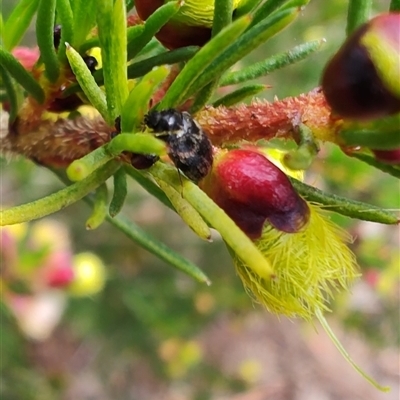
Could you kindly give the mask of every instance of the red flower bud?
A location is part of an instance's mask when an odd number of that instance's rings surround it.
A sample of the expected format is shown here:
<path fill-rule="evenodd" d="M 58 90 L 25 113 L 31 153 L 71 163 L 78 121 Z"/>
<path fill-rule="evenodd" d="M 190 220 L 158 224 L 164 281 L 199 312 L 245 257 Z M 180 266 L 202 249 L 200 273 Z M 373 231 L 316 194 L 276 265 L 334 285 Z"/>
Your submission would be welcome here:
<path fill-rule="evenodd" d="M 307 203 L 296 192 L 285 174 L 256 149 L 252 150 L 237 149 L 229 152 L 224 152 L 217 154 L 212 171 L 201 183 L 202 188 L 237 224 L 250 238 L 255 239 L 261 236 L 263 226 L 266 220 L 277 229 L 289 233 L 296 233 L 305 226 L 309 218 L 309 209 Z"/>
<path fill-rule="evenodd" d="M 340 49 L 330 61 L 326 67 L 322 79 L 322 87 L 326 98 L 333 111 L 345 118 L 364 119 L 373 119 L 400 112 L 400 13 L 391 13 L 379 15 L 361 26 L 348 38 Z"/>
<path fill-rule="evenodd" d="M 193 45 L 202 46 L 211 38 L 211 27 L 203 26 L 202 25 L 200 20 L 197 26 L 174 18 L 161 28 L 161 29 L 156 35 L 157 39 L 167 48 L 172 49 Z M 151 14 L 166 2 L 163 0 L 136 0 L 135 3 L 136 10 L 139 16 L 142 20 L 146 20 Z"/>
<path fill-rule="evenodd" d="M 372 150 L 377 160 L 387 164 L 399 165 L 400 163 L 400 147 L 399 149 L 387 150 Z"/>
<path fill-rule="evenodd" d="M 61 251 L 57 252 L 51 253 L 46 261 L 46 266 L 44 267 L 45 273 L 45 279 L 46 283 L 49 287 L 60 288 L 68 286 L 74 280 L 75 276 L 74 271 L 72 265 L 72 260 L 70 252 Z"/>

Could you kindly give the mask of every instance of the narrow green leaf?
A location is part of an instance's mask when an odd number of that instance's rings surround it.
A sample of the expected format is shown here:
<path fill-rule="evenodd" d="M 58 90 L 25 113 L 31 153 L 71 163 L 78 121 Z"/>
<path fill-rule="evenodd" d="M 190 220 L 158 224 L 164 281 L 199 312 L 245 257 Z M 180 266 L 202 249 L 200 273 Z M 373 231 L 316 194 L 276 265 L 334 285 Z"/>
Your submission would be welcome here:
<path fill-rule="evenodd" d="M 87 97 L 91 103 L 99 112 L 108 123 L 112 125 L 114 121 L 108 119 L 108 112 L 106 100 L 103 92 L 96 83 L 90 71 L 81 56 L 67 43 L 66 54 L 68 59 L 72 70 L 80 86 Z"/>
<path fill-rule="evenodd" d="M 116 171 L 120 164 L 114 161 L 112 161 L 98 169 L 92 174 L 82 181 L 75 183 L 57 192 L 45 197 L 27 204 L 20 205 L 6 210 L 0 211 L 0 226 L 6 226 L 34 220 L 54 213 L 78 201 L 95 189 L 104 182 Z"/>
<path fill-rule="evenodd" d="M 293 21 L 297 16 L 299 12 L 298 8 L 295 8 L 287 10 L 279 11 L 253 27 L 249 29 L 234 41 L 232 41 L 230 46 L 225 49 L 220 51 L 218 56 L 207 66 L 203 66 L 201 75 L 196 78 L 192 83 L 190 87 L 186 89 L 185 96 L 181 96 L 180 100 L 183 101 L 187 99 L 188 95 L 195 93 L 205 85 L 240 60 L 246 55 L 280 31 Z M 238 20 L 237 19 L 229 28 L 235 24 Z M 213 43 L 212 39 L 209 43 Z"/>
<path fill-rule="evenodd" d="M 56 1 L 57 0 L 40 0 L 37 11 L 36 26 L 36 35 L 38 46 L 40 50 L 41 58 L 45 66 L 45 73 L 48 79 L 53 83 L 58 79 L 60 71 L 59 63 L 56 51 L 54 47 L 54 39 L 53 41 Z"/>
<path fill-rule="evenodd" d="M 249 13 L 255 9 L 261 2 L 261 0 L 248 0 L 246 1 L 241 1 L 239 5 L 234 12 L 234 19 L 236 19 L 244 15 Z"/>
<path fill-rule="evenodd" d="M 289 178 L 296 190 L 309 201 L 315 202 L 325 205 L 329 210 L 349 217 L 367 221 L 376 222 L 384 224 L 399 224 L 399 218 L 393 213 L 389 211 L 369 204 L 356 201 L 343 197 L 331 194 L 328 194 L 318 189 L 303 183 L 293 178 Z"/>
<path fill-rule="evenodd" d="M 400 179 L 400 168 L 387 164 L 381 162 L 377 160 L 373 157 L 369 155 L 363 153 L 359 153 L 355 152 L 356 153 L 349 154 L 353 157 L 368 164 L 369 165 L 376 168 L 397 178 Z"/>
<path fill-rule="evenodd" d="M 44 103 L 45 95 L 43 90 L 39 84 L 33 77 L 21 64 L 13 55 L 0 47 L 0 65 L 3 66 L 14 79 L 33 97 L 40 103 Z"/>
<path fill-rule="evenodd" d="M 390 4 L 390 6 L 389 10 L 392 12 L 400 11 L 400 0 L 392 0 Z"/>
<path fill-rule="evenodd" d="M 190 276 L 199 282 L 203 283 L 210 284 L 209 278 L 194 264 L 190 261 L 186 259 L 179 254 L 175 252 L 163 243 L 154 238 L 144 231 L 134 223 L 120 216 L 113 218 L 107 216 L 107 221 L 109 222 L 120 230 L 128 237 L 145 249 L 172 266 Z"/>
<path fill-rule="evenodd" d="M 66 49 L 65 42 L 73 43 L 74 39 L 74 18 L 69 0 L 57 0 L 56 8 L 58 20 L 62 27 L 61 32 L 61 38 L 59 47 L 57 52 L 59 60 L 63 62 L 66 61 Z"/>
<path fill-rule="evenodd" d="M 5 68 L 0 64 L 0 74 L 1 82 L 5 89 L 7 94 L 7 99 L 9 103 L 10 111 L 10 116 L 9 114 L 10 123 L 14 121 L 17 115 L 19 107 L 18 101 L 18 97 L 14 83 L 11 77 Z"/>
<path fill-rule="evenodd" d="M 17 4 L 8 18 L 4 25 L 3 42 L 5 48 L 10 51 L 16 46 L 17 46 L 27 30 L 38 7 L 39 0 L 20 0 Z"/>
<path fill-rule="evenodd" d="M 219 80 L 215 79 L 206 85 L 198 92 L 194 98 L 193 103 L 190 108 L 190 114 L 194 114 L 201 110 L 205 105 L 209 103 L 209 101 L 213 96 L 218 86 Z"/>
<path fill-rule="evenodd" d="M 151 71 L 155 67 L 162 65 L 168 65 L 186 61 L 194 55 L 199 48 L 195 46 L 187 47 L 166 52 L 129 65 L 127 70 L 129 79 L 134 79 L 142 76 Z M 70 95 L 79 91 L 79 85 L 75 84 L 69 87 L 63 94 L 64 98 Z M 102 68 L 93 74 L 93 76 L 98 85 L 102 85 L 104 81 L 102 73 Z"/>
<path fill-rule="evenodd" d="M 233 7 L 233 0 L 215 0 L 214 5 L 214 15 L 212 31 L 212 37 L 216 36 L 220 31 L 228 25 L 232 23 Z"/>
<path fill-rule="evenodd" d="M 150 134 L 142 133 L 121 133 L 111 140 L 106 146 L 107 150 L 111 155 L 116 156 L 125 151 L 129 151 L 135 153 L 144 154 L 148 154 L 161 155 L 166 154 L 166 144 L 162 141 Z"/>
<path fill-rule="evenodd" d="M 108 108 L 108 120 L 113 120 L 121 114 L 122 107 L 128 95 L 128 91 L 126 65 L 127 55 L 126 23 L 125 6 L 122 0 L 116 0 L 114 4 L 112 0 L 101 0 L 97 2 L 97 20 L 102 58 L 104 83 Z"/>
<path fill-rule="evenodd" d="M 371 13 L 372 4 L 372 0 L 349 0 L 347 19 L 347 24 L 346 31 L 347 37 L 358 28 L 362 24 L 369 20 Z"/>
<path fill-rule="evenodd" d="M 283 4 L 289 0 L 267 0 L 269 1 L 263 3 L 254 13 L 252 25 L 255 25 L 263 20 L 268 17 L 271 13 L 277 9 Z"/>
<path fill-rule="evenodd" d="M 256 273 L 268 281 L 273 277 L 273 270 L 269 262 L 262 254 L 244 232 L 242 232 L 232 220 L 228 217 L 226 213 L 213 202 L 199 187 L 189 180 L 184 178 L 180 180 L 177 170 L 174 167 L 158 162 L 150 170 L 151 174 L 167 183 L 178 191 L 181 191 L 182 195 L 203 218 L 207 222 L 220 233 L 225 241 L 234 251 L 243 262 Z"/>
<path fill-rule="evenodd" d="M 163 191 L 156 185 L 152 177 L 148 173 L 144 171 L 140 171 L 132 167 L 127 165 L 125 168 L 126 173 L 140 185 L 144 189 L 151 195 L 158 199 L 162 203 L 167 207 L 174 211 L 175 210 L 170 201 Z"/>
<path fill-rule="evenodd" d="M 113 157 L 107 150 L 105 145 L 98 148 L 81 158 L 72 162 L 68 167 L 66 171 L 68 178 L 72 181 L 80 181 L 84 179 L 96 170 L 105 164 L 113 158 Z"/>
<path fill-rule="evenodd" d="M 117 216 L 113 218 L 107 215 L 106 219 L 110 224 L 114 226 L 139 245 L 153 254 L 162 260 L 168 263 L 179 270 L 187 274 L 202 283 L 210 284 L 209 278 L 194 264 L 169 248 L 163 243 L 154 238 L 132 222 L 121 216 Z M 100 184 L 106 180 L 108 176 L 109 176 L 119 168 L 119 164 L 112 162 L 101 168 L 100 170 L 104 169 L 109 165 L 114 165 L 115 169 L 109 169 L 108 173 Z M 93 200 L 87 196 L 82 199 L 93 208 L 94 203 Z M 67 183 L 65 178 L 57 171 L 52 171 L 65 183 Z M 66 187 L 66 190 L 78 185 L 80 188 L 84 181 Z M 0 212 L 0 222 L 3 223 L 2 212 Z M 99 170 L 95 171 L 98 175 Z"/>
<path fill-rule="evenodd" d="M 126 12 L 130 11 L 134 6 L 135 4 L 134 5 L 135 1 L 133 0 L 126 0 Z"/>
<path fill-rule="evenodd" d="M 399 134 L 400 120 L 400 113 L 368 121 L 358 121 L 346 120 L 338 133 L 341 136 L 343 144 L 366 146 L 373 149 L 380 149 L 384 150 L 389 149 L 395 149 L 400 147 L 400 138 Z"/>
<path fill-rule="evenodd" d="M 244 82 L 267 75 L 274 71 L 297 62 L 304 59 L 309 55 L 317 51 L 325 41 L 324 39 L 307 42 L 294 47 L 288 51 L 277 54 L 262 61 L 243 68 L 237 71 L 226 73 L 221 79 L 220 86 L 226 86 Z"/>
<path fill-rule="evenodd" d="M 96 18 L 96 12 L 98 5 L 98 0 L 74 0 L 72 4 L 72 8 L 74 19 L 74 25 L 73 29 L 74 35 L 74 40 L 71 44 L 76 48 L 80 48 L 81 44 L 85 41 L 87 36 L 92 28 L 95 24 Z"/>
<path fill-rule="evenodd" d="M 143 120 L 145 114 L 148 110 L 151 97 L 156 89 L 165 79 L 170 71 L 168 67 L 164 66 L 155 68 L 143 77 L 141 81 L 134 87 L 130 93 L 128 98 L 123 107 L 121 115 L 121 130 L 124 132 L 131 132 L 138 129 Z"/>
<path fill-rule="evenodd" d="M 108 202 L 108 192 L 106 183 L 103 183 L 96 189 L 94 197 L 94 201 L 92 213 L 86 222 L 86 229 L 91 230 L 98 228 L 104 221 L 107 215 L 108 207 L 107 208 Z"/>
<path fill-rule="evenodd" d="M 128 60 L 129 60 L 136 56 L 144 47 L 165 24 L 178 12 L 182 4 L 182 1 L 170 1 L 158 8 L 146 21 L 144 25 L 144 30 L 142 34 L 138 37 L 134 39 L 129 43 L 128 52 Z"/>
<path fill-rule="evenodd" d="M 231 106 L 243 101 L 244 99 L 257 94 L 265 90 L 269 86 L 260 84 L 255 84 L 253 85 L 248 85 L 238 89 L 216 100 L 213 104 L 214 107 L 219 107 L 217 106 L 223 105 L 227 107 Z"/>
<path fill-rule="evenodd" d="M 210 240 L 211 236 L 211 232 L 209 227 L 204 220 L 196 210 L 182 197 L 181 193 L 174 188 L 170 186 L 162 180 L 155 178 L 157 183 L 167 196 L 173 205 L 177 213 L 188 226 L 201 238 L 205 240 Z"/>
<path fill-rule="evenodd" d="M 3 16 L 0 9 L 0 42 L 3 46 L 4 44 L 4 23 Z M 1 6 L 1 0 L 0 2 L 0 8 Z"/>
<path fill-rule="evenodd" d="M 190 59 L 181 72 L 172 84 L 161 102 L 158 108 L 163 109 L 176 106 L 188 98 L 193 91 L 187 92 L 191 84 L 193 84 L 205 68 L 211 64 L 221 52 L 237 39 L 250 23 L 250 20 L 246 15 L 225 28 L 216 36 L 207 43 Z M 212 80 L 210 78 L 205 84 Z M 213 73 L 213 78 L 217 75 Z"/>
<path fill-rule="evenodd" d="M 170 65 L 186 61 L 193 57 L 193 55 L 200 49 L 196 46 L 190 46 L 178 49 L 177 49 L 160 54 L 132 64 L 128 66 L 128 75 L 129 79 L 134 79 L 144 75 L 149 72 L 155 67 L 162 65 Z"/>
<path fill-rule="evenodd" d="M 124 204 L 127 194 L 127 184 L 126 173 L 124 168 L 120 168 L 113 176 L 114 182 L 114 190 L 112 199 L 110 203 L 109 210 L 109 215 L 114 218 L 121 210 Z"/>

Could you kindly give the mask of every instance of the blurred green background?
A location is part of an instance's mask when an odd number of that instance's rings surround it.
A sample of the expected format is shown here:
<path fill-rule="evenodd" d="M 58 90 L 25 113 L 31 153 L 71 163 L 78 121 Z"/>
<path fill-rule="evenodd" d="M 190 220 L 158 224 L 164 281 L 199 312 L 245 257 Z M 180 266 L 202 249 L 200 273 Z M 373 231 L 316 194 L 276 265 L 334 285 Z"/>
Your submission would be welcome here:
<path fill-rule="evenodd" d="M 399 399 L 399 228 L 351 220 L 332 214 L 332 219 L 350 231 L 355 238 L 352 246 L 364 274 L 351 295 L 338 297 L 330 321 L 347 349 L 362 366 L 381 382 L 392 386 L 392 393 L 384 395 L 374 390 L 346 364 L 323 333 L 317 334 L 310 324 L 271 316 L 252 301 L 243 290 L 224 245 L 216 233 L 212 243 L 201 242 L 173 213 L 147 194 L 136 184 L 131 182 L 123 213 L 150 233 L 199 265 L 213 281 L 210 287 L 199 284 L 168 266 L 127 239 L 123 234 L 106 224 L 94 231 L 85 231 L 84 222 L 91 211 L 82 201 L 49 218 L 59 221 L 69 233 L 73 253 L 92 252 L 99 256 L 106 266 L 107 284 L 98 294 L 83 298 L 68 297 L 62 320 L 47 339 L 40 341 L 28 339 L 10 311 L 3 303 L 0 322 L 1 354 L 0 399 L 5 400 L 81 399 L 85 400 L 116 399 L 172 399 L 313 400 Z M 262 81 L 273 87 L 264 94 L 270 100 L 306 92 L 316 86 L 325 63 L 344 40 L 347 0 L 314 0 L 291 26 L 244 61 L 249 64 L 309 40 L 325 38 L 326 42 L 321 51 L 307 60 L 271 74 Z M 333 146 L 325 146 L 308 173 L 307 181 L 329 192 L 399 210 L 400 198 L 398 181 L 347 156 Z M 63 187 L 52 173 L 24 159 L 1 160 L 1 207 L 8 207 L 34 200 Z M 389 1 L 374 1 L 374 14 L 388 9 Z M 5 19 L 16 1 L 3 1 L 2 9 Z M 24 44 L 34 45 L 34 32 L 30 30 Z"/>

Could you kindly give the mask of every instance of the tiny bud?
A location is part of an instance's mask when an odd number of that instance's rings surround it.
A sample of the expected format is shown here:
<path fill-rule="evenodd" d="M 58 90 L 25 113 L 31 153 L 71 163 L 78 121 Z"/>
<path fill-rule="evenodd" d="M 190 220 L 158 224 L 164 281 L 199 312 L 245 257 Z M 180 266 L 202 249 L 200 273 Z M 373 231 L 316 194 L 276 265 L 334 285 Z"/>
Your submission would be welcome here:
<path fill-rule="evenodd" d="M 72 267 L 71 260 L 71 256 L 69 252 L 57 252 L 50 254 L 48 260 L 46 260 L 46 272 L 45 277 L 46 283 L 49 287 L 58 288 L 66 287 L 73 281 L 75 276 Z"/>
<path fill-rule="evenodd" d="M 399 149 L 387 150 L 371 150 L 374 154 L 376 159 L 384 163 L 388 164 L 399 165 L 400 163 L 400 147 Z"/>
<path fill-rule="evenodd" d="M 296 192 L 285 174 L 256 149 L 252 150 L 237 149 L 229 152 L 222 152 L 216 156 L 215 162 L 211 173 L 201 183 L 202 188 L 237 224 L 247 235 L 253 239 L 260 237 L 266 220 L 278 230 L 289 233 L 299 232 L 307 224 L 309 217 L 309 209 L 307 203 Z"/>
<path fill-rule="evenodd" d="M 345 118 L 358 119 L 373 119 L 393 114 L 400 111 L 400 13 L 391 13 L 379 15 L 361 26 L 348 38 L 340 49 L 326 66 L 322 79 L 322 89 L 329 104 L 334 112 Z"/>

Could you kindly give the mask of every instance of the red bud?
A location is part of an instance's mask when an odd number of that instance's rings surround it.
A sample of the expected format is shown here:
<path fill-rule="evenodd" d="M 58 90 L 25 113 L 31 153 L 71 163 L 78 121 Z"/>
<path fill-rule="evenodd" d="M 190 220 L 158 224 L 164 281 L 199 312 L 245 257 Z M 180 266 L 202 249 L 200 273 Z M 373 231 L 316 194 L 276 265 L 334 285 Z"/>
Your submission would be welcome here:
<path fill-rule="evenodd" d="M 211 28 L 199 25 L 189 25 L 173 19 L 161 28 L 161 29 L 156 35 L 157 39 L 166 47 L 170 49 L 174 49 L 191 45 L 200 46 L 204 45 L 211 37 Z M 146 20 L 151 14 L 165 3 L 163 0 L 136 0 L 135 3 L 136 10 L 139 16 L 142 20 Z"/>
<path fill-rule="evenodd" d="M 378 160 L 387 164 L 399 165 L 400 163 L 400 147 L 399 149 L 387 150 L 372 150 L 377 160 Z"/>
<path fill-rule="evenodd" d="M 334 111 L 344 118 L 365 119 L 373 119 L 400 112 L 400 75 L 399 71 L 400 45 L 400 13 L 392 13 L 379 15 L 361 26 L 348 38 L 340 49 L 326 66 L 322 79 L 322 88 L 328 102 Z"/>
<path fill-rule="evenodd" d="M 249 150 L 237 149 L 217 155 L 212 172 L 200 183 L 203 189 L 237 224 L 250 237 L 254 239 L 260 237 L 263 226 L 266 220 L 277 229 L 289 233 L 297 232 L 305 226 L 309 217 L 309 211 L 307 203 L 297 194 L 286 175 L 263 155 L 256 150 Z"/>

